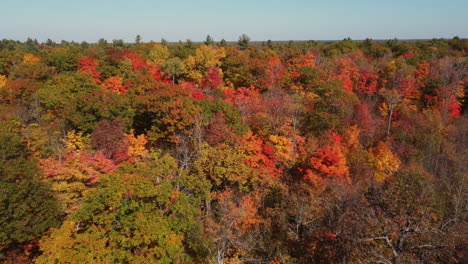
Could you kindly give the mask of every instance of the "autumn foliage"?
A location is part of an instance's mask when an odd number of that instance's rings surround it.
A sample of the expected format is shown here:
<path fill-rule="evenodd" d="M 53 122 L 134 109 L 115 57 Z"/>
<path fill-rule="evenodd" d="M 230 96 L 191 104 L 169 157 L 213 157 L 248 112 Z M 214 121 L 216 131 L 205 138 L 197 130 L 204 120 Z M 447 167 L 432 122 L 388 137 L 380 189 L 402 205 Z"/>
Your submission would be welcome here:
<path fill-rule="evenodd" d="M 203 44 L 190 41 L 170 43 L 112 41 L 47 43 L 0 41 L 0 263 L 268 263 L 465 263 L 467 214 L 467 147 L 466 90 L 468 86 L 467 39 L 415 41 L 355 41 L 251 42 L 244 34 L 237 43 L 222 41 L 217 43 L 209 36 Z"/>

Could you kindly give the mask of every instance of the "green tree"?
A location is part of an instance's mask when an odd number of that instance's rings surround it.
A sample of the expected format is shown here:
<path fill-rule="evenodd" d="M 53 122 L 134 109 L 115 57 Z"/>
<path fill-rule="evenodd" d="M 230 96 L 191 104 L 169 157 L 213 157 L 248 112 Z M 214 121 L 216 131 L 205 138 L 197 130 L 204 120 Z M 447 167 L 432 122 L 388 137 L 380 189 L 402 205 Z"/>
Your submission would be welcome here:
<path fill-rule="evenodd" d="M 58 205 L 47 184 L 40 182 L 37 177 L 39 171 L 34 161 L 28 158 L 28 151 L 25 145 L 21 141 L 19 137 L 5 129 L 7 125 L 3 123 L 0 132 L 0 260 L 3 251 L 10 249 L 17 249 L 26 243 L 32 240 L 37 239 L 46 231 L 51 227 L 59 225 L 59 214 Z"/>
<path fill-rule="evenodd" d="M 204 42 L 205 45 L 213 45 L 214 43 L 214 42 L 213 38 L 209 35 L 208 34 Z"/>
<path fill-rule="evenodd" d="M 269 39 L 266 44 L 267 44 L 267 45 L 271 50 L 273 48 L 273 44 L 272 40 Z"/>
<path fill-rule="evenodd" d="M 138 34 L 135 39 L 135 44 L 140 44 L 142 39 L 142 37 Z"/>
<path fill-rule="evenodd" d="M 223 47 L 227 47 L 227 41 L 224 39 L 223 39 L 219 42 L 219 46 Z"/>
<path fill-rule="evenodd" d="M 54 68 L 57 72 L 61 72 L 68 71 L 66 72 L 76 71 L 78 66 L 78 54 L 77 50 L 59 48 L 55 48 L 51 50 L 50 54 L 43 59 L 44 63 Z"/>
<path fill-rule="evenodd" d="M 250 38 L 247 34 L 243 34 L 239 37 L 238 42 L 238 44 L 239 48 L 243 50 L 248 48 L 250 40 Z"/>
<path fill-rule="evenodd" d="M 162 68 L 165 69 L 165 73 L 172 77 L 172 83 L 175 84 L 175 78 L 179 77 L 184 71 L 184 66 L 183 61 L 179 58 L 177 56 L 166 61 L 162 64 Z"/>
<path fill-rule="evenodd" d="M 125 42 L 121 39 L 115 39 L 112 41 L 112 45 L 115 47 L 124 48 L 126 46 Z"/>
<path fill-rule="evenodd" d="M 115 119 L 118 115 L 126 127 L 130 121 L 133 110 L 127 106 L 126 98 L 118 95 L 106 93 L 103 87 L 95 83 L 91 77 L 78 73 L 58 75 L 43 85 L 37 92 L 38 97 L 43 107 L 48 112 L 43 118 L 51 120 L 58 118 L 63 120 L 74 129 L 88 133 L 92 131 L 99 120 L 104 119 Z M 126 116 L 126 118 L 121 117 Z"/>
<path fill-rule="evenodd" d="M 97 188 L 86 196 L 82 209 L 71 215 L 59 229 L 53 229 L 50 236 L 41 241 L 41 248 L 44 252 L 37 262 L 42 263 L 177 263 L 195 261 L 200 250 L 196 239 L 199 235 L 200 229 L 198 218 L 200 213 L 197 207 L 201 204 L 193 197 L 200 197 L 195 190 L 185 184 L 180 179 L 176 180 L 176 164 L 173 158 L 167 156 L 159 157 L 155 153 L 147 164 L 141 163 L 133 165 L 129 164 L 125 165 L 121 171 L 102 178 Z"/>

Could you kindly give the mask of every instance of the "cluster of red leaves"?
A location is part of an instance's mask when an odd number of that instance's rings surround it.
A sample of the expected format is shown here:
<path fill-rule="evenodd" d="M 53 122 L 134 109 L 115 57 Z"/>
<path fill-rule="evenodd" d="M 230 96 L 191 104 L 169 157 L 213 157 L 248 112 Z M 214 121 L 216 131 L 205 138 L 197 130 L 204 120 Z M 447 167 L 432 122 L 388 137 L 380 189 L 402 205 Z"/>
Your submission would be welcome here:
<path fill-rule="evenodd" d="M 419 98 L 420 94 L 420 91 L 417 89 L 416 82 L 414 79 L 403 79 L 401 83 L 400 90 L 399 90 L 401 95 L 405 98 L 410 99 L 415 99 Z"/>
<path fill-rule="evenodd" d="M 214 89 L 218 87 L 223 85 L 224 83 L 222 79 L 221 70 L 217 67 L 209 67 L 207 71 L 207 75 L 203 78 L 200 80 L 200 84 L 203 88 Z"/>
<path fill-rule="evenodd" d="M 239 147 L 240 151 L 242 151 L 246 157 L 245 160 L 246 165 L 254 169 L 259 175 L 262 180 L 266 183 L 271 183 L 275 179 L 279 179 L 281 176 L 281 169 L 276 166 L 278 159 L 275 155 L 273 148 L 265 144 L 263 140 L 256 135 L 249 131 L 242 137 L 242 143 Z"/>
<path fill-rule="evenodd" d="M 448 113 L 451 118 L 454 119 L 461 116 L 461 103 L 455 98 L 457 97 L 451 97 L 448 101 L 447 103 L 448 107 Z"/>
<path fill-rule="evenodd" d="M 333 75 L 332 79 L 341 81 L 345 90 L 350 93 L 353 93 L 354 83 L 359 77 L 359 71 L 357 67 L 353 61 L 349 58 L 342 58 L 337 60 L 337 66 L 338 66 L 334 77 Z"/>
<path fill-rule="evenodd" d="M 316 56 L 310 51 L 308 51 L 308 52 L 297 60 L 295 61 L 296 65 L 298 68 L 302 68 L 306 67 L 315 68 L 316 66 L 316 60 L 315 62 Z"/>
<path fill-rule="evenodd" d="M 94 155 L 90 156 L 88 155 L 84 155 L 82 156 L 82 160 L 92 168 L 94 169 L 94 172 L 90 174 L 90 183 L 96 183 L 98 179 L 98 176 L 106 174 L 114 171 L 118 168 L 118 164 L 116 164 L 113 160 L 109 159 L 104 155 L 102 151 L 97 151 Z"/>
<path fill-rule="evenodd" d="M 92 77 L 95 83 L 100 84 L 101 82 L 100 78 L 101 76 L 101 72 L 97 71 L 98 61 L 97 59 L 91 58 L 79 58 L 78 61 L 78 68 L 80 72 L 91 74 Z"/>
<path fill-rule="evenodd" d="M 323 181 L 323 178 L 331 177 L 336 179 L 341 182 L 350 183 L 349 172 L 348 168 L 346 165 L 346 159 L 343 153 L 342 148 L 342 138 L 338 135 L 332 132 L 331 132 L 328 139 L 326 144 L 320 148 L 317 154 L 310 158 L 309 160 L 311 168 L 306 171 L 305 179 L 315 183 L 319 183 Z"/>
<path fill-rule="evenodd" d="M 304 76 L 303 75 L 300 70 L 304 68 L 308 68 L 315 69 L 316 67 L 316 56 L 310 51 L 307 52 L 302 56 L 298 58 L 292 58 L 288 60 L 288 65 L 287 65 L 289 77 L 293 79 L 299 79 Z M 300 87 L 302 86 L 298 83 L 297 82 L 296 87 Z"/>
<path fill-rule="evenodd" d="M 426 61 L 422 61 L 419 63 L 417 63 L 417 67 L 415 71 L 414 70 L 414 74 L 416 81 L 417 85 L 422 88 L 425 87 L 426 83 L 425 82 L 426 78 L 429 76 L 430 70 L 430 66 L 428 62 Z"/>
<path fill-rule="evenodd" d="M 262 106 L 260 103 L 261 101 L 261 96 L 259 90 L 252 86 L 248 88 L 242 87 L 235 90 L 230 88 L 224 90 L 225 97 L 225 101 L 230 104 L 236 106 L 244 117 L 249 121 L 253 118 L 253 113 L 259 112 Z"/>
<path fill-rule="evenodd" d="M 205 99 L 213 100 L 215 99 L 211 96 L 205 94 L 206 90 L 203 90 L 199 88 L 197 88 L 193 82 L 181 82 L 180 84 L 172 87 L 172 88 L 175 92 L 176 90 L 181 92 L 187 95 L 192 99 L 199 101 L 201 101 Z"/>
<path fill-rule="evenodd" d="M 403 54 L 402 57 L 406 59 L 410 59 L 416 56 L 411 52 L 407 52 Z"/>
<path fill-rule="evenodd" d="M 377 91 L 378 81 L 378 77 L 377 75 L 361 69 L 359 77 L 358 82 L 359 91 L 367 95 L 371 95 L 376 93 Z"/>
<path fill-rule="evenodd" d="M 271 89 L 277 87 L 280 81 L 284 74 L 284 71 L 283 66 L 280 59 L 276 56 L 270 56 L 268 59 L 266 67 L 265 78 L 262 85 L 265 89 Z"/>
<path fill-rule="evenodd" d="M 63 156 L 60 160 L 51 157 L 47 159 L 40 160 L 40 164 L 46 176 L 54 178 L 60 175 L 70 175 L 66 177 L 78 177 L 78 174 L 87 175 L 88 179 L 87 184 L 93 185 L 99 180 L 99 176 L 115 171 L 119 166 L 112 160 L 107 158 L 99 151 L 91 155 L 82 151 L 78 152 L 70 151 Z"/>
<path fill-rule="evenodd" d="M 169 81 L 162 78 L 162 72 L 163 70 L 158 66 L 160 65 L 153 65 L 142 59 L 138 54 L 134 53 L 128 53 L 123 56 L 123 59 L 128 59 L 131 61 L 132 65 L 132 70 L 141 72 L 142 73 L 148 73 L 152 76 L 155 81 L 165 81 L 169 83 Z"/>
<path fill-rule="evenodd" d="M 191 97 L 196 100 L 200 101 L 206 99 L 207 97 L 203 92 L 203 91 L 198 89 L 194 89 L 191 94 Z"/>

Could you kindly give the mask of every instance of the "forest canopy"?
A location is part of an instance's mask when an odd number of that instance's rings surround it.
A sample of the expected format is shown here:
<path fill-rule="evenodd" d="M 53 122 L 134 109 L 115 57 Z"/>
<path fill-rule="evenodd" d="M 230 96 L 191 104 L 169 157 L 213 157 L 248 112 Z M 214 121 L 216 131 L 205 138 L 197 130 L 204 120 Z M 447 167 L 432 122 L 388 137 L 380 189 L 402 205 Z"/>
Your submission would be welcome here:
<path fill-rule="evenodd" d="M 467 132 L 468 40 L 459 38 L 412 41 L 391 40 L 379 41 L 372 40 L 253 42 L 245 33 L 235 42 L 217 41 L 208 35 L 205 42 L 145 42 L 139 35 L 134 43 L 101 40 L 96 43 L 18 41 L 0 40 L 0 262 L 13 263 L 401 263 L 467 263 L 468 141 Z"/>

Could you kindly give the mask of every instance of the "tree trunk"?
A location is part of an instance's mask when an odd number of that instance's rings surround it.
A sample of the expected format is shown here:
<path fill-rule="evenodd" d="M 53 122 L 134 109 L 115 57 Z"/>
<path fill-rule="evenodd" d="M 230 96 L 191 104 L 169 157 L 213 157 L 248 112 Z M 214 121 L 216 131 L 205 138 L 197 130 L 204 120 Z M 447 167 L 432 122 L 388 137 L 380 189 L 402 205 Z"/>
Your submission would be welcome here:
<path fill-rule="evenodd" d="M 388 120 L 387 131 L 386 135 L 389 136 L 390 132 L 392 119 L 393 111 L 393 106 L 389 106 L 389 113 Z"/>

